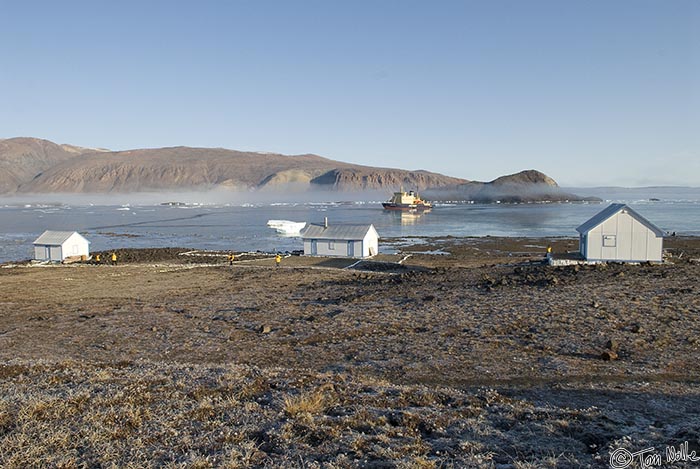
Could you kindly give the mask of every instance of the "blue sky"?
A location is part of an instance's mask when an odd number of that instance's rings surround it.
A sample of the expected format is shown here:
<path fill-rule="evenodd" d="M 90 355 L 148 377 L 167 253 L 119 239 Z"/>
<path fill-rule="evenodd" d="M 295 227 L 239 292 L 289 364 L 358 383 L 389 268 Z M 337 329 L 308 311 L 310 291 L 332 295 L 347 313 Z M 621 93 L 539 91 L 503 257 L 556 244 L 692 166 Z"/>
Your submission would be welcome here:
<path fill-rule="evenodd" d="M 487 180 L 524 169 L 539 169 L 566 186 L 679 184 L 700 186 L 700 0 L 539 1 L 324 1 L 135 1 L 3 2 L 0 35 L 0 137 L 35 136 L 61 143 L 120 149 L 185 145 L 298 154 L 311 153 L 358 164 L 429 170 L 473 180 Z"/>

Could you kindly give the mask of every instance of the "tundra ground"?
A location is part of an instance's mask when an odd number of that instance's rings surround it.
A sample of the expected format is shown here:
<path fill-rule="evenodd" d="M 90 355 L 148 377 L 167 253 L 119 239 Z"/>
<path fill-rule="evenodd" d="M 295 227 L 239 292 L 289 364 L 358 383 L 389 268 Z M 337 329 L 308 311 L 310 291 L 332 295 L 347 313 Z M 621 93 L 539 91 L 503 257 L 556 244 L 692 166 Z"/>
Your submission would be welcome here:
<path fill-rule="evenodd" d="M 185 250 L 123 251 L 118 265 L 10 266 L 0 269 L 0 463 L 5 467 L 249 467 L 609 467 L 611 451 L 619 447 L 633 452 L 653 446 L 666 462 L 665 447 L 684 445 L 700 454 L 700 350 L 699 239 L 677 238 L 666 242 L 673 263 L 661 265 L 616 265 L 555 268 L 538 265 L 546 245 L 568 250 L 572 240 L 478 239 L 447 238 L 417 242 L 384 261 L 407 258 L 402 264 L 362 263 L 346 270 L 344 261 L 287 257 L 277 269 L 272 259 L 237 256 L 232 267 L 222 256 L 195 257 L 178 255 Z M 689 460 L 672 467 L 694 467 Z"/>

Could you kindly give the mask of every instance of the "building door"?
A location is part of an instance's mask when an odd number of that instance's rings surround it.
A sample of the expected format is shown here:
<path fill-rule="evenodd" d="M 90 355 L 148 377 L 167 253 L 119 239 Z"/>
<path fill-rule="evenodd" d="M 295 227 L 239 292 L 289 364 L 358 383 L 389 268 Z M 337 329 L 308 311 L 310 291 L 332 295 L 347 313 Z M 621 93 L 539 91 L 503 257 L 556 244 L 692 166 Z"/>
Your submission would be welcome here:
<path fill-rule="evenodd" d="M 317 240 L 311 240 L 311 255 L 317 255 Z"/>
<path fill-rule="evenodd" d="M 348 241 L 347 244 L 347 256 L 350 257 L 354 257 L 354 241 Z"/>
<path fill-rule="evenodd" d="M 50 247 L 50 252 L 49 259 L 53 261 L 61 261 L 63 260 L 62 251 L 62 247 L 60 246 L 54 246 Z"/>

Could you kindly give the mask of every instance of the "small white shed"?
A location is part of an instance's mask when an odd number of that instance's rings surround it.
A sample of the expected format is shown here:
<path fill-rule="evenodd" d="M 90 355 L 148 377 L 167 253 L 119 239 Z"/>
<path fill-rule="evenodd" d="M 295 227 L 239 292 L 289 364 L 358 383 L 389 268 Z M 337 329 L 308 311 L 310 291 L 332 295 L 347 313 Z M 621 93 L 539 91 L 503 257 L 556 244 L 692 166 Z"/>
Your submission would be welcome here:
<path fill-rule="evenodd" d="M 61 262 L 69 257 L 89 256 L 89 241 L 77 232 L 73 231 L 46 231 L 33 242 L 34 250 L 34 260 L 51 261 Z"/>
<path fill-rule="evenodd" d="M 304 245 L 304 255 L 313 255 L 343 257 L 364 258 L 373 256 L 378 253 L 378 243 L 379 235 L 372 224 L 368 225 L 345 224 L 329 226 L 327 222 L 323 224 L 309 224 L 301 233 Z"/>
<path fill-rule="evenodd" d="M 663 238 L 664 232 L 625 204 L 612 204 L 577 228 L 580 235 L 580 253 L 587 261 L 648 262 L 662 262 Z"/>

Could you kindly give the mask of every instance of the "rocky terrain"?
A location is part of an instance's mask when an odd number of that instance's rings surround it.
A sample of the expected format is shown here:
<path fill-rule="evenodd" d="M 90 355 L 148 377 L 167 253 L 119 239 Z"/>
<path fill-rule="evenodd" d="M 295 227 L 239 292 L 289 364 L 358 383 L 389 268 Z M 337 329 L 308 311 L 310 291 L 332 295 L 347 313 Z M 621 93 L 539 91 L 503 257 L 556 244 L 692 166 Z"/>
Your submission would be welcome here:
<path fill-rule="evenodd" d="M 694 280 L 699 275 L 700 239 L 672 238 L 667 241 L 669 264 L 548 267 L 540 264 L 546 245 L 566 251 L 574 239 L 444 238 L 401 247 L 402 252 L 350 267 L 350 261 L 287 256 L 278 269 L 270 256 L 239 256 L 229 266 L 224 253 L 185 254 L 185 249 L 121 251 L 119 265 L 80 264 L 50 267 L 7 265 L 0 269 L 0 460 L 2 467 L 103 467 L 426 467 L 608 467 L 613 450 L 637 451 L 653 446 L 661 455 L 669 444 L 700 452 L 700 398 L 696 391 L 700 375 L 700 299 Z M 693 467 L 693 463 L 680 461 L 668 467 Z"/>
<path fill-rule="evenodd" d="M 493 202 L 513 202 L 583 200 L 577 196 L 563 192 L 551 178 L 537 171 L 530 170 L 498 178 L 490 182 L 468 181 L 423 170 L 409 170 L 362 166 L 332 160 L 315 155 L 288 155 L 236 151 L 219 148 L 201 148 L 179 147 L 122 151 L 115 152 L 101 149 L 90 149 L 67 145 L 60 145 L 44 140 L 28 138 L 0 139 L 0 194 L 55 193 L 123 193 L 165 191 L 209 191 L 214 190 L 237 191 L 301 191 L 324 190 L 356 192 L 379 190 L 389 192 L 400 189 L 424 191 L 434 200 Z"/>

